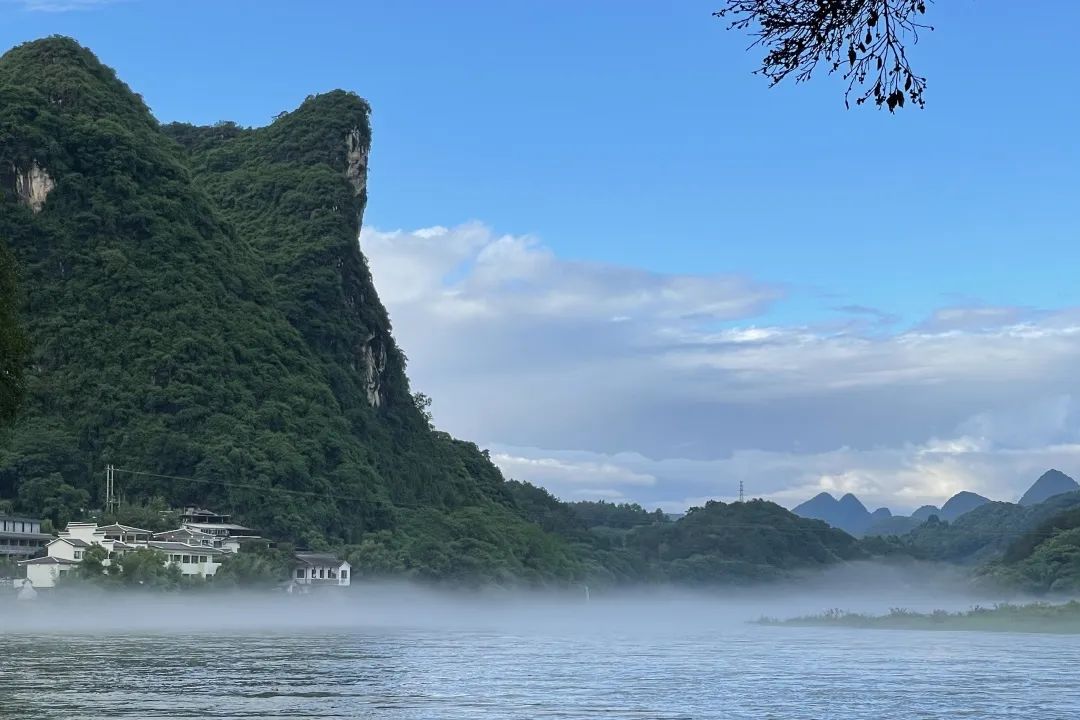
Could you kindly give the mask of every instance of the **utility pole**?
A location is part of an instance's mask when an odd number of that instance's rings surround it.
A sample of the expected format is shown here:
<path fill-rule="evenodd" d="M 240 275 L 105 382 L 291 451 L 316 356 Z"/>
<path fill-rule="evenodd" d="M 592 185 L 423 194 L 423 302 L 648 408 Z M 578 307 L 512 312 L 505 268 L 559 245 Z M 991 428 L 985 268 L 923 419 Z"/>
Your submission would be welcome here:
<path fill-rule="evenodd" d="M 112 464 L 106 465 L 106 490 L 105 509 L 107 514 L 111 513 L 115 514 L 116 509 L 118 508 L 119 502 L 116 495 L 115 484 L 115 468 Z"/>
<path fill-rule="evenodd" d="M 744 503 L 744 484 L 742 480 L 740 480 L 739 485 L 739 503 Z"/>

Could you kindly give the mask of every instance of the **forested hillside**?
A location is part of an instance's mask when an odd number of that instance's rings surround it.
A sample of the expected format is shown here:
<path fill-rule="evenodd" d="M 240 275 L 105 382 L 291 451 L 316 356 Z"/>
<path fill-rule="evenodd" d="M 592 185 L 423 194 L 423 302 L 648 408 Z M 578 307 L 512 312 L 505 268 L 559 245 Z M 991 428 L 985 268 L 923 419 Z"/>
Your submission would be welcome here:
<path fill-rule="evenodd" d="M 271 534 L 314 545 L 355 543 L 418 524 L 412 513 L 470 511 L 482 521 L 458 526 L 425 524 L 434 542 L 452 542 L 485 532 L 507 546 L 544 534 L 515 513 L 497 470 L 476 447 L 431 430 L 411 399 L 403 363 L 356 242 L 363 205 L 369 128 L 367 104 L 342 91 L 314 98 L 261 131 L 189 128 L 185 139 L 217 137 L 223 146 L 192 164 L 185 149 L 163 131 L 140 99 L 84 48 L 67 39 L 51 38 L 14 48 L 0 59 L 0 167 L 13 169 L 0 181 L 0 232 L 17 262 L 23 300 L 19 317 L 31 340 L 25 407 L 0 449 L 0 493 L 23 511 L 39 511 L 43 495 L 100 508 L 104 464 L 197 481 L 120 474 L 120 491 L 132 502 L 159 496 L 171 504 L 194 502 L 219 506 Z M 559 540 L 537 564 L 561 573 Z"/>
<path fill-rule="evenodd" d="M 760 577 L 855 556 L 853 539 L 769 504 L 712 504 L 673 524 L 659 511 L 598 503 L 567 505 L 529 484 L 507 483 L 480 448 L 433 429 L 409 388 L 405 364 L 357 241 L 367 198 L 370 107 L 359 96 L 341 90 L 313 97 L 265 127 L 159 125 L 141 99 L 88 51 L 70 39 L 55 37 L 18 46 L 0 58 L 0 295 L 0 409 L 9 416 L 20 395 L 23 407 L 0 436 L 0 503 L 16 511 L 43 515 L 58 525 L 103 508 L 103 468 L 114 463 L 127 517 L 154 520 L 159 509 L 191 503 L 215 506 L 276 538 L 346 553 L 359 574 L 527 582 L 618 582 L 677 578 L 703 582 Z M 27 343 L 7 328 L 25 327 Z"/>

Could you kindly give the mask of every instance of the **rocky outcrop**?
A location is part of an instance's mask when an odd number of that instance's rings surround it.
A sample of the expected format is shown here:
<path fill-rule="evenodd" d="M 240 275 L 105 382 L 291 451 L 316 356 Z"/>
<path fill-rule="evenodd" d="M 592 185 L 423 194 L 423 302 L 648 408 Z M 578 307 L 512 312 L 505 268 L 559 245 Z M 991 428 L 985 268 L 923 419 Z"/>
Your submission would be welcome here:
<path fill-rule="evenodd" d="M 385 345 L 377 340 L 375 334 L 369 334 L 361 348 L 361 363 L 365 377 L 364 386 L 368 403 L 373 407 L 377 408 L 382 405 L 383 399 L 382 379 L 387 366 L 387 354 Z"/>
<path fill-rule="evenodd" d="M 354 189 L 357 197 L 362 197 L 366 190 L 367 171 L 369 150 L 368 144 L 364 142 L 362 133 L 360 129 L 353 129 L 346 135 L 346 175 Z"/>
<path fill-rule="evenodd" d="M 12 170 L 14 177 L 15 193 L 20 202 L 29 207 L 35 214 L 41 211 L 48 196 L 55 186 L 55 182 L 41 166 L 34 160 L 28 169 L 24 169 L 13 166 Z"/>

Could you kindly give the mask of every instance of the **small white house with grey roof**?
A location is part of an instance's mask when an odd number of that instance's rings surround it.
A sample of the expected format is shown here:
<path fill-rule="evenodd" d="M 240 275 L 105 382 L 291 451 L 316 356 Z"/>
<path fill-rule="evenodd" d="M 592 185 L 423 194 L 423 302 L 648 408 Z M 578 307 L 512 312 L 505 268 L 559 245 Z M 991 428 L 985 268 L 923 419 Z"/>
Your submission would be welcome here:
<path fill-rule="evenodd" d="M 351 583 L 351 564 L 329 553 L 323 553 L 302 551 L 295 553 L 294 564 L 294 571 L 291 585 L 301 586 L 305 589 L 315 586 L 325 586 L 348 587 Z"/>
<path fill-rule="evenodd" d="M 45 545 L 49 557 L 79 562 L 83 559 L 83 553 L 93 545 L 82 539 L 74 537 L 58 537 Z"/>
<path fill-rule="evenodd" d="M 59 579 L 71 573 L 81 562 L 60 557 L 46 556 L 19 562 L 19 565 L 25 568 L 26 574 L 26 580 L 30 582 L 33 588 L 54 588 Z"/>

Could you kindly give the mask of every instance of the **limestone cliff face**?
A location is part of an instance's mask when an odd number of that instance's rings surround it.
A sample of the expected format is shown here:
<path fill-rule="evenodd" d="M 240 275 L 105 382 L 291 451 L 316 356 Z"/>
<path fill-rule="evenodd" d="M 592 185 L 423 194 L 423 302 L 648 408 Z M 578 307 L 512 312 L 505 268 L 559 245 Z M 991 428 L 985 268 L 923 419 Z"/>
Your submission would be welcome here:
<path fill-rule="evenodd" d="M 27 168 L 23 169 L 13 165 L 11 169 L 14 179 L 14 188 L 16 196 L 21 203 L 29 207 L 35 214 L 41 211 L 49 194 L 55 188 L 55 182 L 44 169 L 34 160 Z"/>
<path fill-rule="evenodd" d="M 368 404 L 374 408 L 380 408 L 385 401 L 384 378 L 388 369 L 389 332 L 379 332 L 377 328 L 363 336 L 356 350 L 356 360 L 353 364 L 354 369 L 362 374 L 364 391 Z M 363 211 L 366 205 L 367 172 L 370 147 L 370 134 L 364 129 L 354 127 L 345 135 L 345 175 L 359 203 L 359 209 L 356 228 L 358 234 L 363 220 Z M 339 260 L 338 266 L 342 273 L 342 287 L 346 289 L 345 303 L 348 311 L 354 313 L 374 296 L 374 291 L 365 294 L 365 288 L 371 286 L 370 276 L 361 256 L 357 264 L 353 249 L 346 249 L 345 256 Z"/>
<path fill-rule="evenodd" d="M 366 198 L 367 172 L 368 167 L 369 143 L 364 141 L 364 133 L 358 128 L 352 128 L 345 139 L 346 145 L 346 176 L 354 189 L 357 198 Z"/>
<path fill-rule="evenodd" d="M 359 405 L 382 412 L 414 412 L 404 369 L 405 361 L 392 336 L 389 317 L 379 299 L 369 269 L 357 243 L 366 206 L 371 134 L 368 103 L 354 94 L 338 91 L 311 96 L 296 110 L 278 117 L 269 127 L 249 130 L 175 126 L 165 129 L 194 151 L 198 172 L 212 192 L 230 193 L 232 187 L 244 186 L 254 195 L 275 198 L 260 218 L 230 212 L 235 203 L 223 203 L 236 226 L 258 238 L 260 254 L 268 260 L 270 274 L 276 279 L 283 310 L 340 381 L 336 386 L 339 402 L 348 409 Z M 285 186 L 304 190 L 283 196 L 278 188 Z"/>

